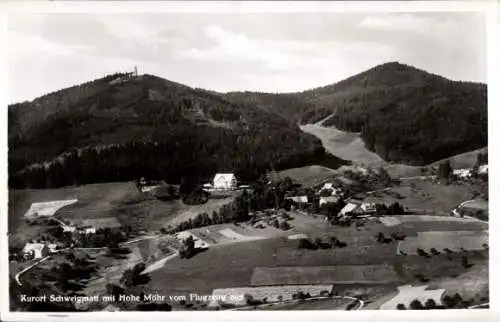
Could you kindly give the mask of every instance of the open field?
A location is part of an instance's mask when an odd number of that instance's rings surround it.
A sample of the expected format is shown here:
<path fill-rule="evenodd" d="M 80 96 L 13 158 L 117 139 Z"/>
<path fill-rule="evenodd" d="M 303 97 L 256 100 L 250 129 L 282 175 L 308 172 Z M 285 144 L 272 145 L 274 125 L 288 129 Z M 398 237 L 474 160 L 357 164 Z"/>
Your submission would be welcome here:
<path fill-rule="evenodd" d="M 383 166 L 389 173 L 392 177 L 404 177 L 417 176 L 421 174 L 420 167 L 393 163 L 385 161 L 381 157 L 367 149 L 359 133 L 341 131 L 333 126 L 329 127 L 322 126 L 318 123 L 314 124 L 300 125 L 301 130 L 316 136 L 321 140 L 326 151 L 345 160 L 349 160 L 356 164 L 364 166 L 376 167 Z M 475 164 L 478 153 L 487 151 L 487 147 L 456 155 L 449 158 L 443 159 L 429 165 L 426 167 L 436 167 L 440 163 L 446 160 L 450 160 L 452 168 L 470 168 Z"/>
<path fill-rule="evenodd" d="M 339 171 L 325 167 L 317 165 L 311 165 L 297 168 L 293 168 L 285 170 L 279 172 L 280 177 L 284 178 L 289 177 L 293 180 L 300 183 L 305 187 L 313 187 L 328 179 L 336 177 Z"/>
<path fill-rule="evenodd" d="M 176 258 L 172 260 L 162 269 L 151 274 L 152 279 L 149 285 L 150 289 L 172 292 L 212 291 L 214 289 L 251 285 L 254 268 L 259 267 L 298 266 L 318 266 L 375 264 L 382 264 L 392 260 L 396 257 L 396 244 L 376 244 L 354 247 L 347 247 L 342 249 L 316 250 L 309 250 L 297 249 L 298 240 L 288 240 L 284 238 L 268 239 L 222 245 L 213 245 L 205 252 L 199 254 L 188 260 Z"/>
<path fill-rule="evenodd" d="M 286 234 L 286 232 L 277 229 L 273 227 L 268 226 L 262 229 L 258 229 L 246 224 L 220 224 L 191 230 L 189 231 L 210 244 L 223 244 L 256 240 L 271 238 Z"/>
<path fill-rule="evenodd" d="M 65 222 L 79 222 L 83 224 L 89 220 L 105 218 L 115 218 L 121 226 L 129 226 L 136 230 L 157 230 L 163 226 L 172 225 L 195 217 L 199 214 L 205 212 L 211 215 L 214 210 L 218 210 L 224 205 L 230 203 L 239 192 L 234 192 L 231 196 L 223 198 L 211 198 L 206 204 L 198 205 L 186 205 L 180 200 L 165 202 L 159 200 L 148 194 L 140 195 L 134 183 L 107 183 L 57 189 L 35 190 L 9 190 L 9 231 L 13 232 L 21 230 L 23 234 L 23 239 L 27 239 L 31 236 L 39 235 L 39 227 L 29 226 L 21 219 L 33 202 L 73 199 L 78 199 L 78 202 L 62 208 L 56 212 L 55 216 Z M 30 229 L 37 230 L 30 234 Z"/>
<path fill-rule="evenodd" d="M 246 297 L 249 297 L 255 300 L 260 300 L 267 299 L 267 302 L 275 302 L 289 300 L 293 299 L 293 294 L 300 292 L 308 293 L 312 296 L 318 296 L 324 293 L 328 294 L 332 291 L 333 287 L 332 285 L 324 284 L 316 285 L 297 285 L 275 286 L 248 287 L 215 289 L 211 295 L 217 296 L 222 296 L 227 297 L 227 301 L 223 301 L 226 303 L 230 303 L 236 305 L 246 305 Z"/>
<path fill-rule="evenodd" d="M 488 243 L 488 236 L 487 232 L 477 231 L 429 231 L 427 232 L 419 232 L 416 237 L 409 237 L 400 243 L 399 250 L 407 254 L 417 254 L 417 249 L 420 248 L 428 252 L 432 247 L 441 252 L 446 248 L 447 248 L 453 251 L 460 251 L 462 248 L 468 251 L 473 250 L 480 250 L 485 249 L 483 245 Z"/>
<path fill-rule="evenodd" d="M 166 227 L 169 225 L 175 225 L 183 221 L 189 220 L 204 212 L 211 215 L 214 210 L 218 211 L 223 205 L 228 204 L 234 200 L 234 197 L 230 197 L 221 199 L 209 199 L 207 203 L 200 205 L 185 205 L 181 200 L 165 201 L 158 200 L 151 196 L 145 196 L 136 200 L 132 200 L 118 205 L 112 212 L 122 224 L 127 224 L 137 229 L 146 230 L 158 230 L 161 226 Z"/>
<path fill-rule="evenodd" d="M 488 262 L 478 262 L 468 271 L 456 277 L 447 277 L 430 282 L 429 286 L 433 288 L 441 288 L 446 290 L 445 295 L 453 296 L 455 293 L 459 293 L 464 299 L 468 300 L 473 299 L 478 304 L 487 302 L 489 291 L 489 285 Z"/>
<path fill-rule="evenodd" d="M 74 213 L 74 217 L 96 218 L 106 214 L 113 207 L 119 202 L 124 199 L 136 195 L 138 192 L 134 184 L 128 182 L 126 183 L 116 183 L 94 184 L 77 187 L 69 187 L 57 189 L 37 189 L 9 190 L 9 231 L 15 232 L 23 223 L 22 217 L 34 202 L 42 202 L 58 200 L 78 199 L 77 203 L 64 207 L 57 212 L 55 216 L 60 216 L 64 218 L 70 213 Z M 75 209 L 74 212 L 69 210 Z"/>
<path fill-rule="evenodd" d="M 135 266 L 135 265 L 144 261 L 143 257 L 141 255 L 139 248 L 135 246 L 126 247 L 131 251 L 129 254 L 123 255 L 123 258 L 116 258 L 105 256 L 106 250 L 103 250 L 94 255 L 99 268 L 96 279 L 91 280 L 83 291 L 86 295 L 101 294 L 106 292 L 106 283 L 117 283 L 122 276 L 124 271 Z"/>
<path fill-rule="evenodd" d="M 353 302 L 353 300 L 346 298 L 330 298 L 328 299 L 316 299 L 300 302 L 292 303 L 276 304 L 260 308 L 258 310 L 319 310 L 345 310 L 349 304 Z"/>
<path fill-rule="evenodd" d="M 420 301 L 423 305 L 429 299 L 433 299 L 437 305 L 441 305 L 441 298 L 445 291 L 444 289 L 438 289 L 430 290 L 427 285 L 419 286 L 406 285 L 398 287 L 398 294 L 387 302 L 380 306 L 380 309 L 385 310 L 394 310 L 398 304 L 403 304 L 407 308 L 409 307 L 411 302 L 416 299 Z"/>
<path fill-rule="evenodd" d="M 429 180 L 414 180 L 410 181 L 404 181 L 398 186 L 392 187 L 388 192 L 380 192 L 370 195 L 370 202 L 384 201 L 388 203 L 399 202 L 411 210 L 414 209 L 421 211 L 427 211 L 440 214 L 450 214 L 453 209 L 462 202 L 469 200 L 473 198 L 475 189 L 474 185 L 465 184 L 457 185 L 447 185 L 435 184 Z"/>
<path fill-rule="evenodd" d="M 391 176 L 399 177 L 402 176 L 411 176 L 420 174 L 420 168 L 401 164 L 392 164 L 385 161 L 375 153 L 368 150 L 358 133 L 340 131 L 334 127 L 325 127 L 314 124 L 308 124 L 300 126 L 303 131 L 314 135 L 320 139 L 326 151 L 343 159 L 351 161 L 359 165 L 367 167 L 377 167 L 384 166 Z"/>
<path fill-rule="evenodd" d="M 487 228 L 487 224 L 481 221 L 474 218 L 465 218 L 449 216 L 441 215 L 442 216 L 424 215 L 397 215 L 395 216 L 386 216 L 378 218 L 385 226 L 390 227 L 405 224 L 409 226 L 413 224 L 426 223 L 430 223 L 431 225 L 436 222 L 441 223 L 446 223 L 448 226 L 453 227 L 466 226 L 466 229 L 473 229 L 475 223 L 481 229 Z"/>
<path fill-rule="evenodd" d="M 438 255 L 434 255 L 427 257 L 418 256 L 414 255 L 400 256 L 400 260 L 397 268 L 402 277 L 409 283 L 416 283 L 420 284 L 424 282 L 427 284 L 436 281 L 446 280 L 448 278 L 456 278 L 470 271 L 477 269 L 476 267 L 488 267 L 488 251 L 484 250 L 479 251 L 455 252 L 448 254 L 442 253 Z M 464 266 L 462 262 L 463 257 L 467 257 L 469 266 Z"/>
<path fill-rule="evenodd" d="M 300 284 L 367 284 L 374 283 L 378 284 L 382 281 L 386 283 L 390 283 L 398 281 L 399 277 L 391 265 L 339 265 L 337 266 L 328 266 L 286 267 L 259 267 L 255 268 L 252 278 L 251 284 L 255 286 L 260 285 L 277 285 Z"/>

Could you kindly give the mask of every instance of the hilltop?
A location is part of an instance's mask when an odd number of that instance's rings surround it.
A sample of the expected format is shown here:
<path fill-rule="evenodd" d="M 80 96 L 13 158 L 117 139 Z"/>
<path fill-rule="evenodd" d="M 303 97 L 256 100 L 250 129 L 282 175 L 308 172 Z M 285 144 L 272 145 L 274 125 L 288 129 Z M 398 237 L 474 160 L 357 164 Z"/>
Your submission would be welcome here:
<path fill-rule="evenodd" d="M 9 177 L 11 186 L 39 188 L 98 182 L 134 180 L 141 177 L 160 178 L 179 183 L 188 173 L 192 180 L 207 178 L 217 171 L 234 171 L 243 179 L 249 180 L 272 167 L 279 169 L 312 162 L 325 163 L 334 168 L 347 163 L 326 153 L 319 140 L 313 136 L 302 132 L 298 126 L 273 113 L 267 113 L 251 105 L 229 102 L 223 98 L 203 90 L 196 89 L 151 75 L 114 74 L 91 82 L 58 91 L 24 103 L 9 106 Z"/>
<path fill-rule="evenodd" d="M 233 102 L 244 102 L 254 104 L 266 112 L 273 112 L 293 122 L 304 124 L 316 123 L 322 121 L 322 126 L 334 126 L 339 130 L 359 133 L 367 148 L 385 160 L 414 165 L 425 165 L 441 159 L 487 146 L 487 114 L 486 93 L 487 89 L 485 84 L 453 81 L 408 65 L 395 62 L 389 62 L 375 67 L 334 84 L 298 93 L 276 94 L 248 92 L 227 93 L 224 97 Z"/>

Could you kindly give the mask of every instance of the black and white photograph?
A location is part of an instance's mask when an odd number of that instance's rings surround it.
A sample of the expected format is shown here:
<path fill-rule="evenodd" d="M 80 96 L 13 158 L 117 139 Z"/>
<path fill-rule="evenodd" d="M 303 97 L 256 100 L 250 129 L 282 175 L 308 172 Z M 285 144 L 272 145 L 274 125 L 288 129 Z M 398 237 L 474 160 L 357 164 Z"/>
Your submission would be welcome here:
<path fill-rule="evenodd" d="M 8 254 L 2 252 L 10 312 L 62 313 L 158 311 L 326 311 L 490 309 L 488 106 L 488 10 L 369 10 L 321 10 L 244 10 L 237 4 L 225 3 L 225 10 L 217 11 L 217 4 L 203 3 L 210 10 L 141 12 L 21 10 L 9 12 L 6 23 L 7 85 L 5 115 L 7 125 L 5 227 L 1 234 L 8 244 Z"/>

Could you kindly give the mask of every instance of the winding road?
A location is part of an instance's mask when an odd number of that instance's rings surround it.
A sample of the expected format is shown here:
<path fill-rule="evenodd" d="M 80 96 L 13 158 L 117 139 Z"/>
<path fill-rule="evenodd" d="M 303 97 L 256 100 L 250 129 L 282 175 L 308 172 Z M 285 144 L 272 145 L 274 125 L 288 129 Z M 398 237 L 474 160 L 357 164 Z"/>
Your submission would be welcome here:
<path fill-rule="evenodd" d="M 21 275 L 27 272 L 31 269 L 50 258 L 54 253 L 45 257 L 36 262 L 20 271 L 15 276 L 15 280 L 20 287 L 22 284 L 20 280 Z M 144 240 L 157 238 L 161 235 L 156 234 L 154 235 L 148 235 L 135 239 L 120 243 L 118 245 L 126 245 Z M 105 249 L 108 247 L 97 247 L 93 248 L 89 247 L 88 248 L 84 247 L 75 247 L 73 248 L 66 248 L 57 250 L 55 253 L 58 253 L 69 249 L 80 250 L 98 250 Z M 158 262 L 165 261 L 169 257 L 174 257 L 173 255 L 177 255 L 177 251 L 172 255 L 169 255 L 168 257 L 158 261 L 150 265 L 157 264 Z"/>

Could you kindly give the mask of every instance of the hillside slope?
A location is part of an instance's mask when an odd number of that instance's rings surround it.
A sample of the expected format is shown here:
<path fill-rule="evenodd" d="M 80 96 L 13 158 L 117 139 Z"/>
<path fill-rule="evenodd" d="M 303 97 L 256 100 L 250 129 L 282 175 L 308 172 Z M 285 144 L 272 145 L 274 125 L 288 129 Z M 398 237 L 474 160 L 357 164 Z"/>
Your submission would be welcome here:
<path fill-rule="evenodd" d="M 384 160 L 400 162 L 415 165 L 427 164 L 443 158 L 487 146 L 487 124 L 486 85 L 482 84 L 452 81 L 447 79 L 404 64 L 392 62 L 380 65 L 335 84 L 299 93 L 273 94 L 244 92 L 240 93 L 229 93 L 224 97 L 234 102 L 250 102 L 264 110 L 274 112 L 286 118 L 290 121 L 302 124 L 315 123 L 324 119 L 323 126 L 335 126 L 342 131 L 359 132 L 367 148 L 376 153 Z"/>
<path fill-rule="evenodd" d="M 231 103 L 219 96 L 150 75 L 135 76 L 127 74 L 114 74 L 98 80 L 49 94 L 29 102 L 9 106 L 9 184 L 16 187 L 56 187 L 71 184 L 134 180 L 144 176 L 176 183 L 187 177 L 191 180 L 204 180 L 217 171 L 234 171 L 242 178 L 247 180 L 272 167 L 279 169 L 313 162 L 324 163 L 333 168 L 343 165 L 344 161 L 326 154 L 319 139 L 301 131 L 297 125 L 290 123 L 278 115 L 265 112 L 251 105 Z"/>

